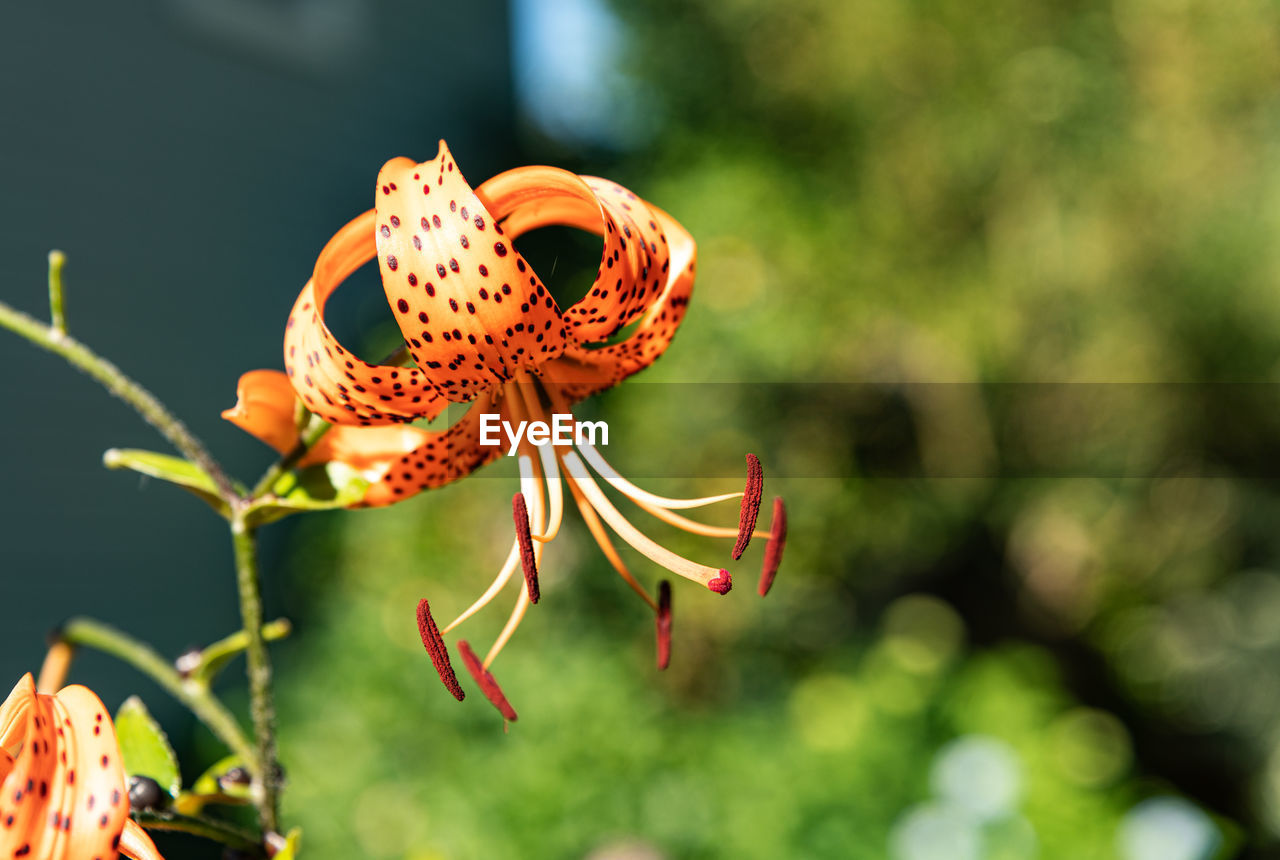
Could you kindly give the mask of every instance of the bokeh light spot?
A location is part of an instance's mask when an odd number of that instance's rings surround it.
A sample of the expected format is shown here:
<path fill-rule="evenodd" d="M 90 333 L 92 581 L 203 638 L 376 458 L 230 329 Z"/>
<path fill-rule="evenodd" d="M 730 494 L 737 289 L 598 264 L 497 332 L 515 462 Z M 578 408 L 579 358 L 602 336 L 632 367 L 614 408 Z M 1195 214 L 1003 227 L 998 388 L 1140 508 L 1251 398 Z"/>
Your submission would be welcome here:
<path fill-rule="evenodd" d="M 1117 718 L 1107 712 L 1086 708 L 1078 708 L 1068 712 L 1054 721 L 1049 730 L 1049 741 L 1056 764 L 1067 779 L 1084 786 L 1099 786 L 1108 784 L 1124 773 L 1131 763 L 1132 751 L 1127 730 Z"/>
<path fill-rule="evenodd" d="M 975 735 L 955 739 L 939 751 L 930 775 L 930 783 L 937 796 L 981 819 L 990 819 L 1011 813 L 1015 809 L 1021 794 L 1023 780 L 1018 756 L 1009 745 L 995 738 Z"/>
<path fill-rule="evenodd" d="M 1121 824 L 1118 837 L 1118 851 L 1125 860 L 1207 860 L 1215 851 L 1222 838 L 1216 826 L 1202 810 L 1181 798 L 1160 797 L 1146 800 L 1138 804 L 1126 815 Z"/>
<path fill-rule="evenodd" d="M 797 685 L 790 698 L 789 707 L 793 723 L 803 743 L 814 750 L 825 751 L 843 751 L 853 748 L 866 730 L 870 715 L 867 693 L 849 677 L 831 674 L 822 674 L 809 677 Z"/>
<path fill-rule="evenodd" d="M 934 597 L 923 595 L 909 595 L 896 601 L 886 610 L 884 642 L 887 652 L 906 670 L 921 673 L 933 673 L 952 659 L 961 646 L 964 635 L 964 625 L 957 613 L 946 603 Z"/>
<path fill-rule="evenodd" d="M 890 855 L 895 860 L 977 860 L 981 855 L 981 835 L 977 823 L 961 809 L 941 802 L 916 806 L 898 821 L 890 835 Z"/>

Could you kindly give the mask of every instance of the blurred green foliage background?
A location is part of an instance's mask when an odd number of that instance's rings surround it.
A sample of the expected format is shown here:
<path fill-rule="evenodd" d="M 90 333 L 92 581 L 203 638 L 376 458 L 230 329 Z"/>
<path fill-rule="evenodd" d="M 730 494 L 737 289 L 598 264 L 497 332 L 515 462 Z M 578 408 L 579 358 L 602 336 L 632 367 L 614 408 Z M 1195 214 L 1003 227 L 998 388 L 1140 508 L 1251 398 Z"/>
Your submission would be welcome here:
<path fill-rule="evenodd" d="M 547 163 L 615 179 L 676 216 L 699 241 L 699 276 L 688 318 L 660 363 L 582 408 L 611 423 L 610 461 L 649 489 L 681 495 L 736 490 L 742 452 L 756 451 L 791 513 L 787 557 L 767 601 L 751 593 L 762 540 L 733 568 L 739 586 L 726 598 L 677 582 L 673 666 L 654 670 L 652 615 L 613 574 L 573 512 L 543 562 L 543 597 L 493 668 L 521 716 L 509 729 L 475 692 L 460 706 L 441 688 L 414 630 L 414 604 L 424 595 L 445 621 L 486 587 L 510 539 L 511 462 L 390 509 L 310 516 L 273 530 L 265 554 L 269 615 L 289 614 L 297 633 L 276 647 L 288 823 L 304 828 L 304 858 L 795 858 L 1196 860 L 1280 856 L 1280 425 L 1276 409 L 1280 322 L 1280 8 L 1262 0 L 1113 0 L 1095 3 L 928 0 L 512 0 L 509 30 L 500 5 L 449 14 L 408 2 L 271 4 L 261 20 L 211 13 L 240 42 L 181 23 L 198 5 L 169 2 L 117 11 L 86 3 L 65 31 L 39 5 L 9 9 L 5 102 L 18 130 L 0 140 L 6 189 L 35 176 L 53 191 L 1 202 L 23 308 L 42 303 L 41 249 L 68 236 L 72 329 L 148 383 L 234 462 L 267 455 L 213 417 L 231 402 L 232 371 L 279 364 L 278 330 L 324 236 L 366 201 L 381 157 L 431 154 L 444 135 L 472 183 L 515 164 Z M 103 410 L 85 433 L 88 384 L 41 358 L 14 376 L 34 399 L 9 425 L 14 450 L 58 449 L 22 463 L 46 477 L 10 498 L 5 543 L 13 564 L 5 657 L 21 672 L 39 660 L 38 633 L 66 612 L 95 611 L 170 650 L 220 635 L 233 615 L 224 536 L 173 516 L 166 486 L 119 505 L 119 477 L 94 475 L 100 446 L 150 441 L 131 416 Z M 520 244 L 561 299 L 576 299 L 596 267 L 592 240 L 550 231 Z M 333 326 L 379 355 L 391 316 L 368 277 L 339 294 Z M 88 654 L 71 680 L 95 685 L 112 706 L 138 681 Z M 657 538 L 698 561 L 727 564 L 728 543 L 691 538 L 635 516 Z M 224 752 L 160 709 L 192 775 Z M 506 619 L 498 604 L 461 631 L 482 652 Z M 19 49 L 56 32 L 40 75 Z M 285 9 L 330 27 L 294 40 Z M 181 838 L 162 844 L 171 860 L 199 850 Z M 661 573 L 627 556 L 649 586 Z"/>
<path fill-rule="evenodd" d="M 1280 830 L 1280 575 L 1274 471 L 1280 256 L 1280 32 L 1275 5 L 1255 0 L 1116 0 L 1112 4 L 654 0 L 617 5 L 611 109 L 625 132 L 594 144 L 525 128 L 529 158 L 611 177 L 676 215 L 700 242 L 700 272 L 691 311 L 672 348 L 643 380 L 742 382 L 728 422 L 699 387 L 625 385 L 597 407 L 616 429 L 609 455 L 625 472 L 659 460 L 667 475 L 697 474 L 697 464 L 756 449 L 790 507 L 792 540 L 774 594 L 760 602 L 747 587 L 762 547 L 751 549 L 728 599 L 677 586 L 675 663 L 665 675 L 652 669 L 651 621 L 572 519 L 544 562 L 545 596 L 494 668 L 522 717 L 506 735 L 487 704 L 454 704 L 436 683 L 410 619 L 421 595 L 446 618 L 477 596 L 501 561 L 515 476 L 509 464 L 389 510 L 317 518 L 304 525 L 288 568 L 304 624 L 282 657 L 284 752 L 292 775 L 287 812 L 324 856 L 471 857 L 1188 858 L 1273 855 Z M 1118 383 L 1107 420 L 970 385 L 912 387 L 933 382 Z M 881 383 L 881 402 L 791 403 L 782 384 L 804 381 Z M 464 635 L 491 642 L 506 616 L 494 609 Z M 709 541 L 670 539 L 693 558 L 719 558 Z M 655 490 L 699 492 L 716 482 L 653 480 Z M 1009 451 L 1042 464 L 1034 475 L 1007 472 Z M 550 278 L 563 296 L 593 261 Z M 1120 465 L 1109 473 L 1065 466 L 1077 457 Z M 901 421 L 886 426 L 879 410 L 896 403 Z"/>

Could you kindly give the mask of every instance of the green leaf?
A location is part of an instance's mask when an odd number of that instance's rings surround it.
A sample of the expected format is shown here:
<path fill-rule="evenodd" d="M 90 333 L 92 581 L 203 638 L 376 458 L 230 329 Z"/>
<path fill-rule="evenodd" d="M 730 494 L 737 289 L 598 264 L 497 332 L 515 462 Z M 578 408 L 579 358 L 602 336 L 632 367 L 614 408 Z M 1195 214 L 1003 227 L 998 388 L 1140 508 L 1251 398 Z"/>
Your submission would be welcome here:
<path fill-rule="evenodd" d="M 256 526 L 277 520 L 294 513 L 318 510 L 327 510 L 350 507 L 362 500 L 370 482 L 358 471 L 343 463 L 335 461 L 302 469 L 283 475 L 272 488 L 272 495 L 260 500 L 252 506 L 248 514 L 248 524 Z"/>
<path fill-rule="evenodd" d="M 128 469 L 181 486 L 206 501 L 222 516 L 227 517 L 229 512 L 226 502 L 220 497 L 216 484 L 208 474 L 198 466 L 184 459 L 155 452 L 137 449 L 108 449 L 103 456 L 104 465 L 111 469 Z"/>
<path fill-rule="evenodd" d="M 172 796 L 176 796 L 181 788 L 181 779 L 176 756 L 165 734 L 138 697 L 132 695 L 120 707 L 115 717 L 115 726 L 125 772 L 129 776 L 144 776 L 153 779 Z"/>

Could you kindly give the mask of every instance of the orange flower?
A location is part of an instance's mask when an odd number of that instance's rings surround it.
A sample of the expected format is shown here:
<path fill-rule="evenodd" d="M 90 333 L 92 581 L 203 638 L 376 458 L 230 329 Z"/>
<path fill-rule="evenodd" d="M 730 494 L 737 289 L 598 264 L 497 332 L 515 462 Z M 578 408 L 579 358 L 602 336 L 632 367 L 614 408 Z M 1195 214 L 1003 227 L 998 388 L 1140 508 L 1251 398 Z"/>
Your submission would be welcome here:
<path fill-rule="evenodd" d="M 121 756 L 110 717 L 98 696 L 83 686 L 68 686 L 55 695 L 38 694 L 30 673 L 21 679 L 0 708 L 0 857 L 36 860 L 82 860 L 116 858 L 119 852 L 139 860 L 163 860 L 148 835 L 130 817 Z"/>
<path fill-rule="evenodd" d="M 544 166 L 511 170 L 471 189 L 442 140 L 437 158 L 420 164 L 401 157 L 388 162 L 377 177 L 376 207 L 345 225 L 326 245 L 288 320 L 284 346 L 288 381 L 309 410 L 336 425 L 304 462 L 340 460 L 364 469 L 374 482 L 363 499 L 366 505 L 386 505 L 465 475 L 502 453 L 505 445 L 481 444 L 482 415 L 491 414 L 515 427 L 522 421 L 552 424 L 575 403 L 646 368 L 666 350 L 684 316 L 693 287 L 696 251 L 692 237 L 668 214 L 612 182 Z M 669 651 L 670 599 L 652 597 L 628 571 L 601 523 L 657 564 L 723 595 L 732 585 L 728 571 L 684 558 L 650 539 L 614 507 L 599 485 L 596 475 L 648 513 L 687 532 L 736 540 L 732 556 L 738 558 L 755 532 L 763 475 L 757 459 L 750 454 L 747 491 L 694 499 L 670 499 L 646 492 L 619 475 L 590 443 L 532 445 L 526 436 L 518 445 L 521 488 L 513 508 L 517 534 L 506 562 L 488 591 L 441 632 L 424 601 L 418 612 L 423 641 L 451 692 L 462 698 L 441 637 L 485 606 L 521 567 L 526 580 L 508 624 L 483 662 L 461 641 L 466 666 L 490 699 L 511 720 L 515 715 L 488 670 L 531 603 L 538 602 L 537 569 L 543 545 L 557 535 L 564 507 L 564 485 L 611 565 L 656 612 L 660 665 Z M 386 295 L 416 368 L 369 365 L 338 343 L 323 321 L 325 302 L 345 278 L 376 255 Z M 581 300 L 563 311 L 512 243 L 525 232 L 548 225 L 567 225 L 594 232 L 604 240 L 597 278 Z M 225 415 L 283 452 L 296 443 L 293 401 L 280 374 L 256 372 L 241 379 L 240 403 Z M 674 512 L 743 497 L 737 528 L 704 525 Z M 785 536 L 785 515 L 778 500 L 770 542 L 760 593 L 772 582 Z M 451 403 L 473 404 L 451 428 L 436 433 L 404 424 L 437 417 Z M 609 341 L 630 326 L 625 339 Z"/>

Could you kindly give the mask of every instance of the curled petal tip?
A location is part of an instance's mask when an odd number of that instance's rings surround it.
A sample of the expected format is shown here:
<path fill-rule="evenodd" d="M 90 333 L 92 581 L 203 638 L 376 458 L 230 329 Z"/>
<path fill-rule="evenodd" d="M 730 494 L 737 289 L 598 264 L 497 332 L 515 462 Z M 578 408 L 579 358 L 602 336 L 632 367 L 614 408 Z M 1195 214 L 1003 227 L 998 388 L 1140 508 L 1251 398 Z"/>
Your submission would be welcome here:
<path fill-rule="evenodd" d="M 293 387 L 284 373 L 272 370 L 254 370 L 242 374 L 237 384 L 237 401 L 234 406 L 221 412 L 221 417 L 244 430 L 283 454 L 289 453 L 300 439 L 294 417 L 297 400 Z"/>
<path fill-rule="evenodd" d="M 787 533 L 787 520 L 785 506 L 782 497 L 776 497 L 774 501 L 770 537 L 766 547 L 758 591 L 761 597 L 766 596 L 772 585 L 784 551 Z"/>
<path fill-rule="evenodd" d="M 165 860 L 162 856 L 145 830 L 132 819 L 127 819 L 120 837 L 119 848 L 122 855 L 137 860 Z"/>
<path fill-rule="evenodd" d="M 417 608 L 417 621 L 422 642 L 436 670 L 445 686 L 457 700 L 462 701 L 465 696 L 450 662 L 449 655 L 441 634 L 431 614 L 428 601 L 424 598 L 419 601 Z"/>
<path fill-rule="evenodd" d="M 734 560 L 738 560 L 748 546 L 755 527 L 762 498 L 763 478 L 762 466 L 757 456 L 749 453 L 746 457 L 748 468 L 748 474 L 740 509 L 739 533 L 731 555 Z"/>
<path fill-rule="evenodd" d="M 498 684 L 491 672 L 484 667 L 466 640 L 459 640 L 458 645 L 464 664 L 488 700 L 496 707 L 506 720 L 513 722 L 517 720 L 517 714 Z"/>
<path fill-rule="evenodd" d="M 714 592 L 723 595 L 728 593 L 731 589 L 732 585 L 732 581 L 730 573 L 724 569 L 720 569 L 720 575 L 707 583 L 707 587 Z"/>
<path fill-rule="evenodd" d="M 513 498 L 513 516 L 520 552 L 520 560 L 531 604 L 539 603 L 540 591 L 536 561 L 532 540 L 530 523 L 524 494 L 517 492 Z"/>
<path fill-rule="evenodd" d="M 657 641 L 657 666 L 659 670 L 664 670 L 668 667 L 670 660 L 672 614 L 672 598 L 671 583 L 664 579 L 659 586 L 659 595 L 657 615 L 655 621 Z"/>

